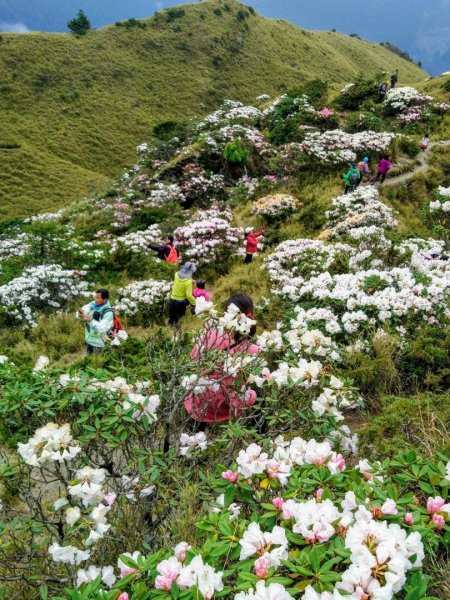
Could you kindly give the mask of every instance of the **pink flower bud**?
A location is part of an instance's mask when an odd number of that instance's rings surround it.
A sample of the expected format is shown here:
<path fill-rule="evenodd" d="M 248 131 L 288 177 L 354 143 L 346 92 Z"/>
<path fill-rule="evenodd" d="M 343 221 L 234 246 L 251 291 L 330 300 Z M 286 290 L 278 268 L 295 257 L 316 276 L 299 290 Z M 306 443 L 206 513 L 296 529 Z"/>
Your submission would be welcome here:
<path fill-rule="evenodd" d="M 123 567 L 121 568 L 120 569 L 120 577 L 123 578 L 127 576 L 136 572 L 136 570 L 132 568 L 127 567 Z"/>
<path fill-rule="evenodd" d="M 285 501 L 284 500 L 282 497 L 275 497 L 272 501 L 273 506 L 278 510 L 282 510 L 281 509 Z"/>
<path fill-rule="evenodd" d="M 322 498 L 324 492 L 323 488 L 318 488 L 315 493 L 315 498 L 316 496 L 317 501 L 321 501 L 321 497 Z"/>
<path fill-rule="evenodd" d="M 229 470 L 227 471 L 222 473 L 222 478 L 234 484 L 235 483 L 238 481 L 238 477 L 239 477 L 238 473 L 231 470 Z"/>
<path fill-rule="evenodd" d="M 407 525 L 412 526 L 414 523 L 414 521 L 412 513 L 406 513 L 404 517 L 404 520 Z"/>
<path fill-rule="evenodd" d="M 129 600 L 129 597 L 127 592 L 123 592 L 118 598 L 117 600 Z"/>
<path fill-rule="evenodd" d="M 442 507 L 443 505 L 444 507 L 445 502 L 441 497 L 437 496 L 435 498 L 429 497 L 427 501 L 427 511 L 431 514 L 439 512 Z"/>
<path fill-rule="evenodd" d="M 382 515 L 383 514 L 381 510 L 378 506 L 374 506 L 371 511 L 374 518 L 380 518 Z"/>
<path fill-rule="evenodd" d="M 111 493 L 106 494 L 103 496 L 103 500 L 105 501 L 108 506 L 112 506 L 117 496 L 115 493 L 111 492 Z"/>
<path fill-rule="evenodd" d="M 435 526 L 435 527 L 438 531 L 442 530 L 445 526 L 445 520 L 443 516 L 438 514 L 433 514 L 431 521 Z"/>
<path fill-rule="evenodd" d="M 257 559 L 254 564 L 254 568 L 256 576 L 260 579 L 266 579 L 268 576 L 268 571 L 270 564 L 268 559 L 263 556 Z"/>

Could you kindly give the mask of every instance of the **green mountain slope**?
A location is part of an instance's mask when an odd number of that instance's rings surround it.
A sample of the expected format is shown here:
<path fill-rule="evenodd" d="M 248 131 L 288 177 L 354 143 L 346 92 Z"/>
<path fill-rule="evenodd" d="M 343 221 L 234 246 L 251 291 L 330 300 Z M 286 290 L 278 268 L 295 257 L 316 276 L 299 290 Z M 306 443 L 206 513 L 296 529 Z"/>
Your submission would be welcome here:
<path fill-rule="evenodd" d="M 164 11 L 134 27 L 113 26 L 93 32 L 80 39 L 64 34 L 2 35 L 0 46 L 0 160 L 2 175 L 0 179 L 0 219 L 22 216 L 41 210 L 54 209 L 90 193 L 134 160 L 136 144 L 149 138 L 154 123 L 169 118 L 182 118 L 208 110 L 225 97 L 251 102 L 261 93 L 278 94 L 288 85 L 295 85 L 315 77 L 334 82 L 346 82 L 360 72 L 372 74 L 381 67 L 388 71 L 400 68 L 400 83 L 422 80 L 426 73 L 377 44 L 330 32 L 307 32 L 284 21 L 267 20 L 233 0 L 208 0 L 202 3 Z"/>

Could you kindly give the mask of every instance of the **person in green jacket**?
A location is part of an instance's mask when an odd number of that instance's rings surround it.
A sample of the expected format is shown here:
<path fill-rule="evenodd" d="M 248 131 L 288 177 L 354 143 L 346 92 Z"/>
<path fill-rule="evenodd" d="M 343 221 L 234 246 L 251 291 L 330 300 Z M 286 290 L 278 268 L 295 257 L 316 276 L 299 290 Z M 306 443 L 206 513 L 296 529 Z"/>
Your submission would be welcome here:
<path fill-rule="evenodd" d="M 169 305 L 169 325 L 175 326 L 178 322 L 180 318 L 184 316 L 188 305 L 195 306 L 195 298 L 193 295 L 193 280 L 192 278 L 195 273 L 197 268 L 196 265 L 191 262 L 186 262 L 182 267 L 175 275 Z"/>
<path fill-rule="evenodd" d="M 95 292 L 94 301 L 82 307 L 77 314 L 77 319 L 85 321 L 85 341 L 88 354 L 97 353 L 105 346 L 105 340 L 107 336 L 113 328 L 114 324 L 114 312 L 109 302 L 109 290 L 102 288 Z"/>
<path fill-rule="evenodd" d="M 344 193 L 346 194 L 350 191 L 354 191 L 359 183 L 361 178 L 361 173 L 357 168 L 355 163 L 351 163 L 350 168 L 343 176 L 345 184 L 345 189 Z"/>

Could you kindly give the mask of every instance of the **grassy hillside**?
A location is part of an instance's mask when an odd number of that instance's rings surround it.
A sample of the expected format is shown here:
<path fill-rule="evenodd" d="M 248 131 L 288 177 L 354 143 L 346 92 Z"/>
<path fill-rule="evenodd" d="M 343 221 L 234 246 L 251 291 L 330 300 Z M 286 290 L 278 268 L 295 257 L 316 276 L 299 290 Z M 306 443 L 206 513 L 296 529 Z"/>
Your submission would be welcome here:
<path fill-rule="evenodd" d="M 262 93 L 275 94 L 292 85 L 317 77 L 333 82 L 345 82 L 361 71 L 370 74 L 381 68 L 389 71 L 400 68 L 400 83 L 421 80 L 425 74 L 417 67 L 376 44 L 335 33 L 304 31 L 284 21 L 267 20 L 233 0 L 212 0 L 165 11 L 134 26 L 115 25 L 91 33 L 80 39 L 64 34 L 1 35 L 0 48 L 0 158 L 2 169 L 0 184 L 0 220 L 56 208 L 92 192 L 134 160 L 136 144 L 150 137 L 151 128 L 157 121 L 205 112 L 226 96 L 249 102 Z"/>

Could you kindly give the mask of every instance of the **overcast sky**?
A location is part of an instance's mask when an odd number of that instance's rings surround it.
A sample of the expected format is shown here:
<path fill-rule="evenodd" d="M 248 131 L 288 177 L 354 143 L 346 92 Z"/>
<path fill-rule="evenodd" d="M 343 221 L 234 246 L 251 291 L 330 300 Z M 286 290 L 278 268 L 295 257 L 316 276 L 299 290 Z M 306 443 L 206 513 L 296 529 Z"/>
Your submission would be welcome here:
<path fill-rule="evenodd" d="M 343 33 L 356 33 L 365 38 L 376 41 L 388 41 L 407 51 L 417 60 L 421 60 L 424 68 L 434 75 L 450 69 L 450 0 L 246 0 L 246 4 L 250 5 L 267 17 L 284 18 L 304 28 L 329 30 L 334 28 Z M 67 31 L 67 22 L 81 7 L 86 13 L 96 28 L 124 19 L 149 17 L 156 10 L 182 3 L 178 0 L 0 0 L 0 31 L 26 32 L 30 30 L 55 31 Z"/>

